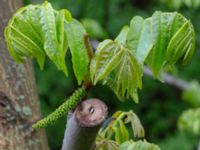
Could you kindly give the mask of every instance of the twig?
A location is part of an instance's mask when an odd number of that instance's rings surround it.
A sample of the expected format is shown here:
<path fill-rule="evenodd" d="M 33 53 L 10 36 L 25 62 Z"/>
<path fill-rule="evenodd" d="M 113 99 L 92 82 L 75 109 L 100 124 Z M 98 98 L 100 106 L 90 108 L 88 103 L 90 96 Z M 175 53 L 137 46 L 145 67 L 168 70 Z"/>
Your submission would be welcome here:
<path fill-rule="evenodd" d="M 168 84 L 178 88 L 178 89 L 182 90 L 186 90 L 190 88 L 190 84 L 189 82 L 173 76 L 169 74 L 165 73 L 162 75 L 164 82 L 166 82 Z M 144 74 L 148 76 L 151 76 L 152 78 L 153 75 L 149 68 L 148 69 L 145 65 L 144 68 Z"/>

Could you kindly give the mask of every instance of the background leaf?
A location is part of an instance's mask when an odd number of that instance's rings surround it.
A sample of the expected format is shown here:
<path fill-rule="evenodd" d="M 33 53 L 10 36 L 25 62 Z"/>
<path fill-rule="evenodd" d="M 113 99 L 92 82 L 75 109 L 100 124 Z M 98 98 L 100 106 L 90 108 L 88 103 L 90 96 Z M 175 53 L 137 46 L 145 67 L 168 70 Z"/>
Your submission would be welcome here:
<path fill-rule="evenodd" d="M 196 135 L 200 135 L 200 108 L 195 108 L 197 109 L 190 109 L 183 112 L 179 119 L 178 124 L 179 129 L 183 131 L 187 131 L 191 132 Z"/>

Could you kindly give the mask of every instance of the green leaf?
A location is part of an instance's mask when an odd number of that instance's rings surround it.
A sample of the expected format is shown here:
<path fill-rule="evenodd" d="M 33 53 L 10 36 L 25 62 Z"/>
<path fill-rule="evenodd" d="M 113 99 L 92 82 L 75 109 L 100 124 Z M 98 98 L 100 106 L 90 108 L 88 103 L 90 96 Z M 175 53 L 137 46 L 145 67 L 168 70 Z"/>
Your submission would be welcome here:
<path fill-rule="evenodd" d="M 140 66 L 135 58 L 129 50 L 122 45 L 115 41 L 110 40 L 106 40 L 99 44 L 99 45 L 91 62 L 90 68 L 90 72 L 91 78 L 94 84 L 96 84 L 98 80 L 99 81 L 103 81 L 103 84 L 106 84 L 112 88 L 115 92 L 118 97 L 122 100 L 125 98 L 129 98 L 130 95 L 137 103 L 138 100 L 136 95 L 136 91 L 137 87 L 142 87 L 141 79 L 142 75 L 142 71 Z"/>
<path fill-rule="evenodd" d="M 157 77 L 162 67 L 165 60 L 166 47 L 167 47 L 169 39 L 168 32 L 169 34 L 169 27 L 170 23 L 169 21 L 171 16 L 169 16 L 166 14 L 159 12 L 155 12 L 152 17 L 152 39 L 154 44 L 148 57 L 146 61 L 148 67 L 152 70 L 155 77 Z"/>
<path fill-rule="evenodd" d="M 183 62 L 186 63 L 190 60 L 194 52 L 195 43 L 195 39 L 194 30 L 192 24 L 185 18 L 181 15 L 175 12 L 173 13 L 165 13 L 156 11 L 152 17 L 145 19 L 137 16 L 132 19 L 127 37 L 125 46 L 129 47 L 129 49 L 133 52 L 140 64 L 146 63 L 148 67 L 153 71 L 154 77 L 158 77 L 161 71 L 170 66 L 174 65 L 179 59 L 183 58 Z"/>
<path fill-rule="evenodd" d="M 130 111 L 126 113 L 126 116 L 128 117 L 126 117 L 124 122 L 127 123 L 131 123 L 132 131 L 134 132 L 134 136 L 137 137 L 141 138 L 145 136 L 145 132 L 143 127 L 138 117 L 133 111 Z"/>
<path fill-rule="evenodd" d="M 74 72 L 76 77 L 78 81 L 78 84 L 81 84 L 82 81 L 86 75 L 88 71 L 88 67 L 89 61 L 88 51 L 84 41 L 84 39 L 87 34 L 84 28 L 83 27 L 77 20 L 73 19 L 72 21 L 67 22 L 66 27 L 65 25 L 66 32 L 67 30 L 67 35 L 69 47 L 72 55 L 72 60 Z"/>
<path fill-rule="evenodd" d="M 124 27 L 114 41 L 110 40 L 106 40 L 99 44 L 96 51 L 91 63 L 90 67 L 90 71 L 91 79 L 95 85 L 98 81 L 104 81 L 101 83 L 106 84 L 112 88 L 118 97 L 122 100 L 122 99 L 132 97 L 138 103 L 137 88 L 142 88 L 142 83 L 141 79 L 143 74 L 142 70 L 144 63 L 151 69 L 155 78 L 159 78 L 161 73 L 174 65 L 178 60 L 182 59 L 184 64 L 190 60 L 194 53 L 195 43 L 195 36 L 193 27 L 191 23 L 184 17 L 180 14 L 176 12 L 172 13 L 165 13 L 157 11 L 152 15 L 154 16 L 144 19 L 142 17 L 136 16 L 131 20 L 130 27 L 126 26 Z"/>
<path fill-rule="evenodd" d="M 39 5 L 29 5 L 18 10 L 16 14 L 13 16 L 5 30 L 5 36 L 9 51 L 12 57 L 18 62 L 23 62 L 27 58 L 32 58 L 32 57 L 36 58 L 41 69 L 43 69 L 45 58 L 46 54 L 56 65 L 58 69 L 63 71 L 67 76 L 67 70 L 65 62 L 65 56 L 68 48 L 66 31 L 64 27 L 65 25 L 65 20 L 71 21 L 72 20 L 70 12 L 66 10 L 56 11 L 52 8 L 51 4 L 47 2 L 43 3 L 45 4 Z"/>
<path fill-rule="evenodd" d="M 115 128 L 114 127 L 115 133 L 115 138 L 116 142 L 120 144 L 128 140 L 129 140 L 129 135 L 128 131 L 126 127 L 122 121 L 123 120 L 119 120 Z"/>
<path fill-rule="evenodd" d="M 160 149 L 157 145 L 149 143 L 144 141 L 139 141 L 135 142 L 131 140 L 126 142 L 125 141 L 122 145 L 121 143 L 119 150 L 160 150 Z"/>
<path fill-rule="evenodd" d="M 145 21 L 142 17 L 136 16 L 131 21 L 130 25 L 130 29 L 127 35 L 127 44 L 129 48 L 135 55 L 139 63 L 143 65 L 144 62 L 149 53 L 152 48 L 153 45 L 151 31 L 152 33 L 151 24 L 151 19 L 146 19 Z"/>
<path fill-rule="evenodd" d="M 173 64 L 184 55 L 184 63 L 187 63 L 190 59 L 194 52 L 195 39 L 194 36 L 193 28 L 190 22 L 186 22 L 172 38 L 169 43 L 168 47 L 167 48 L 167 59 L 169 64 Z"/>
<path fill-rule="evenodd" d="M 98 135 L 96 139 L 96 143 L 95 150 L 118 150 L 119 148 L 119 144 L 115 141 L 104 138 L 99 135 Z"/>
<path fill-rule="evenodd" d="M 28 7 L 24 7 L 17 11 L 17 13 L 13 16 L 5 30 L 5 36 L 9 52 L 16 62 L 23 62 L 26 58 L 35 57 L 37 60 L 39 64 L 41 69 L 43 68 L 44 64 L 45 56 L 43 46 L 43 39 L 41 31 L 41 25 L 38 24 L 39 20 L 40 19 L 35 16 L 39 16 L 40 12 L 40 9 L 36 6 L 31 5 Z"/>
<path fill-rule="evenodd" d="M 131 139 L 130 141 L 127 141 L 121 144 L 119 148 L 119 150 L 134 150 L 135 142 L 134 143 Z"/>
<path fill-rule="evenodd" d="M 120 144 L 122 140 L 123 142 L 125 138 L 126 139 L 129 140 L 129 136 L 127 132 L 127 128 L 126 126 L 127 124 L 131 124 L 132 128 L 132 132 L 134 133 L 135 137 L 141 138 L 144 137 L 144 130 L 142 125 L 139 119 L 136 114 L 132 111 L 126 112 L 120 111 L 116 111 L 112 116 L 111 120 L 108 125 L 104 128 L 103 128 L 99 131 L 99 135 L 104 138 L 111 139 L 113 138 L 111 137 L 115 137 Z"/>
<path fill-rule="evenodd" d="M 55 16 L 55 12 L 50 3 L 45 2 L 42 6 L 41 17 L 42 30 L 45 38 L 44 47 L 46 53 L 49 57 L 56 65 L 59 70 L 62 70 L 67 76 L 67 68 L 65 62 L 65 56 L 67 49 L 65 45 L 63 48 L 63 43 L 67 44 L 66 43 L 66 36 L 64 32 L 64 17 L 65 19 L 64 12 L 62 11 L 58 12 L 57 16 Z"/>
<path fill-rule="evenodd" d="M 98 80 L 100 75 L 101 75 L 103 70 L 104 70 L 105 67 L 111 59 L 112 55 L 113 56 L 116 49 L 115 46 L 117 47 L 117 45 L 111 40 L 104 40 L 103 42 L 99 43 L 99 44 L 96 51 L 95 52 L 95 56 L 94 54 L 92 61 L 91 59 L 90 69 L 90 73 L 91 79 L 94 84 L 96 84 Z"/>
<path fill-rule="evenodd" d="M 121 44 L 124 44 L 125 46 L 126 42 L 127 35 L 129 31 L 129 27 L 128 26 L 124 26 L 119 34 L 115 39 L 115 41 L 116 41 Z"/>

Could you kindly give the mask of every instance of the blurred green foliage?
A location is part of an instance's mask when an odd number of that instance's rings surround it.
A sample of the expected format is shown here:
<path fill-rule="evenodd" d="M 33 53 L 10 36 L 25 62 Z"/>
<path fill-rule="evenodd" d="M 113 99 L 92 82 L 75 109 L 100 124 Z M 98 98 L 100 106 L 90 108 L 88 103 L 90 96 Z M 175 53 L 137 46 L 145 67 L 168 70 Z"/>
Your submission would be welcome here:
<path fill-rule="evenodd" d="M 88 96 L 91 97 L 96 97 L 105 101 L 109 108 L 111 114 L 117 110 L 129 111 L 131 108 L 138 115 L 144 127 L 147 141 L 159 144 L 162 150 L 175 150 L 179 149 L 184 150 L 192 150 L 196 148 L 198 144 L 197 143 L 198 138 L 191 135 L 190 136 L 177 131 L 177 120 L 183 111 L 190 107 L 190 105 L 181 100 L 181 91 L 166 84 L 155 81 L 150 78 L 145 76 L 143 80 L 143 90 L 139 92 L 140 99 L 140 103 L 136 104 L 131 100 L 124 102 L 119 102 L 113 92 L 107 87 L 103 87 L 99 85 L 92 89 Z M 66 8 L 70 10 L 75 18 L 81 19 L 91 19 L 97 21 L 102 26 L 105 33 L 108 38 L 114 38 L 119 32 L 124 25 L 129 23 L 133 16 L 139 15 L 144 17 L 151 16 L 155 10 L 168 11 L 176 11 L 173 6 L 169 8 L 167 4 L 160 1 L 152 0 L 49 0 L 55 8 Z M 48 60 L 45 65 L 44 71 L 40 71 L 37 65 L 35 65 L 36 78 L 43 116 L 45 116 L 57 108 L 63 101 L 65 99 L 70 96 L 77 87 L 77 83 L 73 75 L 72 68 L 69 68 L 69 77 L 67 78 L 60 72 L 58 72 L 55 66 Z M 191 62 L 185 66 L 177 66 L 176 76 L 189 81 L 194 80 L 200 82 L 200 72 L 198 67 L 200 54 L 199 47 L 200 49 L 200 25 L 199 21 L 200 15 L 200 7 L 193 8 L 189 8 L 183 5 L 178 11 L 191 20 L 196 31 L 197 41 L 197 46 L 195 54 Z M 62 139 L 64 135 L 65 123 L 66 119 L 64 117 L 54 125 L 46 129 L 50 146 L 52 150 L 60 149 L 62 143 Z M 41 0 L 24 0 L 25 4 L 32 3 L 41 3 Z M 96 33 L 91 36 L 99 40 L 103 39 Z M 69 52 L 66 59 L 71 59 Z"/>

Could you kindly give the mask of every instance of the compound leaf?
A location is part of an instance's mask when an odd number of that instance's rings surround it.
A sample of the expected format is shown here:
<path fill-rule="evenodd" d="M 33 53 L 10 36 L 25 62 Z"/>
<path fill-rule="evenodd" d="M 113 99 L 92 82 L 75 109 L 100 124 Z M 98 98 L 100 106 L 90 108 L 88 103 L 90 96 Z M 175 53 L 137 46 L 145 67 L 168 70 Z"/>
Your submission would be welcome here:
<path fill-rule="evenodd" d="M 142 87 L 141 79 L 142 75 L 142 72 L 141 67 L 131 52 L 126 48 L 122 45 L 115 41 L 110 40 L 106 40 L 101 43 L 100 43 L 94 56 L 91 62 L 90 68 L 90 72 L 91 78 L 94 84 L 96 84 L 98 80 L 99 81 L 103 81 L 103 84 L 106 84 L 112 88 L 115 92 L 118 97 L 122 100 L 129 97 L 130 95 L 137 103 L 137 99 L 136 92 L 137 87 Z"/>

